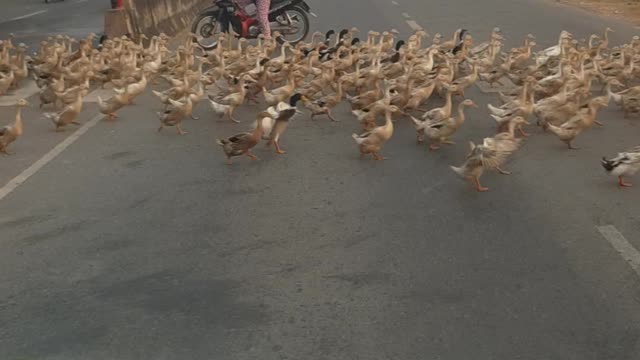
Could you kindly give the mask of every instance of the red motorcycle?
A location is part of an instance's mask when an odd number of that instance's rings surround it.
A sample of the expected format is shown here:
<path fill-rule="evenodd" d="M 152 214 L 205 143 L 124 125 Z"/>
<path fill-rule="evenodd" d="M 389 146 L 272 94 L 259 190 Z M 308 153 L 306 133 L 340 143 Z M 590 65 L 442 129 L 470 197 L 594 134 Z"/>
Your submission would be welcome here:
<path fill-rule="evenodd" d="M 250 15 L 241 7 L 232 0 L 216 0 L 214 5 L 203 10 L 195 19 L 192 26 L 192 32 L 198 36 L 198 44 L 206 50 L 214 49 L 217 45 L 217 41 L 220 33 L 229 33 L 230 28 L 241 37 L 249 39 L 257 38 L 260 33 L 260 27 L 255 15 Z M 303 0 L 272 0 L 269 15 L 272 32 L 278 31 L 282 36 L 276 40 L 282 43 L 286 41 L 295 44 L 305 39 L 310 29 L 309 15 L 317 17 L 311 10 L 310 6 Z"/>

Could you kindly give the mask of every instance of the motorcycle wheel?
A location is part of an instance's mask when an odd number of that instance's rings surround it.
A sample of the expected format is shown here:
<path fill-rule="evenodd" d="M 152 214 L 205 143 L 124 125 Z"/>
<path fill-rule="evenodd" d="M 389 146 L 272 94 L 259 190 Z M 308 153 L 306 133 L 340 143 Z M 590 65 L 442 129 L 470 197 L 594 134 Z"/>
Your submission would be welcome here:
<path fill-rule="evenodd" d="M 197 17 L 193 23 L 191 31 L 199 37 L 193 40 L 198 43 L 199 46 L 206 50 L 212 50 L 216 48 L 218 42 L 217 40 L 220 33 L 220 25 L 217 19 L 217 14 L 207 13 L 209 14 L 202 14 Z"/>
<path fill-rule="evenodd" d="M 285 10 L 275 18 L 276 26 L 272 23 L 273 31 L 279 31 L 282 35 L 276 39 L 280 44 L 288 42 L 294 45 L 305 39 L 310 31 L 310 22 L 306 11 L 297 6 L 294 6 Z M 297 30 L 293 33 L 289 33 L 292 26 Z"/>

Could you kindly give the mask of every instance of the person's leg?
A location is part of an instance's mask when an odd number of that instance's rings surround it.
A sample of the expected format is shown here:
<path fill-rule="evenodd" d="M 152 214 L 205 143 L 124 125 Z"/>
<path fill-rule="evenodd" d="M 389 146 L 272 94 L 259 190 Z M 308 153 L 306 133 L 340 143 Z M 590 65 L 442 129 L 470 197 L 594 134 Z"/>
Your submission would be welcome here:
<path fill-rule="evenodd" d="M 269 20 L 269 12 L 271 0 L 256 0 L 257 12 L 257 17 L 259 22 L 262 29 L 262 33 L 264 34 L 265 38 L 269 39 L 271 36 L 271 32 Z"/>

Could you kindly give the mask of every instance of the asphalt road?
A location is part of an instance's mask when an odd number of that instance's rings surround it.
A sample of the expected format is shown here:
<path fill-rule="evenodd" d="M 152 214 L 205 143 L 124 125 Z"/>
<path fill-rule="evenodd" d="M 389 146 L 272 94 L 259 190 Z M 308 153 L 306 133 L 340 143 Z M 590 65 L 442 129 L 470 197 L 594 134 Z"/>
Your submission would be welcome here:
<path fill-rule="evenodd" d="M 481 194 L 471 191 L 447 166 L 463 162 L 468 140 L 479 141 L 495 129 L 483 106 L 494 97 L 474 89 L 467 95 L 482 106 L 469 112 L 464 128 L 453 138 L 459 143 L 432 154 L 415 144 L 414 131 L 404 119 L 396 123 L 396 133 L 383 150 L 387 162 L 362 161 L 350 136 L 359 126 L 342 105 L 338 112 L 341 123 L 297 117 L 281 141 L 288 154 L 279 157 L 260 146 L 258 163 L 241 158 L 229 168 L 213 139 L 245 129 L 260 106 L 246 106 L 238 113 L 243 125 L 216 122 L 204 103 L 195 111 L 202 119 L 186 121 L 187 136 L 179 137 L 172 130 L 156 133 L 158 103 L 148 93 L 120 113 L 120 121 L 99 123 L 0 202 L 0 359 L 412 359 L 640 360 L 640 278 L 598 229 L 615 229 L 636 249 L 640 249 L 639 188 L 619 190 L 599 166 L 599 158 L 638 143 L 638 121 L 625 120 L 614 106 L 599 115 L 606 127 L 589 130 L 576 140 L 582 150 L 570 152 L 554 137 L 535 132 L 508 165 L 511 177 L 488 173 L 482 180 L 492 191 Z M 632 27 L 548 3 L 535 1 L 459 0 L 345 1 L 327 0 L 310 2 L 318 16 L 315 28 L 358 26 L 361 30 L 398 28 L 404 36 L 410 31 L 404 12 L 431 33 L 447 34 L 464 25 L 479 42 L 484 40 L 495 25 L 502 28 L 512 47 L 527 33 L 535 34 L 539 44 L 552 45 L 563 28 L 582 38 L 610 26 L 616 30 L 615 41 L 628 40 L 634 33 Z M 33 108 L 26 118 L 26 134 L 12 149 L 18 154 L 0 159 L 0 186 L 22 171 L 70 133 L 56 135 Z M 95 115 L 95 106 L 88 105 L 81 120 L 87 121 Z M 0 124 L 10 120 L 8 108 L 1 108 Z"/>
<path fill-rule="evenodd" d="M 110 0 L 74 0 L 54 1 L 48 4 L 41 0 L 3 0 L 0 15 L 0 36 L 4 38 L 12 32 L 15 36 L 15 43 L 23 42 L 36 50 L 40 41 L 50 36 L 62 33 L 75 37 L 83 37 L 92 32 L 98 34 L 104 30 L 104 11 L 110 8 Z"/>

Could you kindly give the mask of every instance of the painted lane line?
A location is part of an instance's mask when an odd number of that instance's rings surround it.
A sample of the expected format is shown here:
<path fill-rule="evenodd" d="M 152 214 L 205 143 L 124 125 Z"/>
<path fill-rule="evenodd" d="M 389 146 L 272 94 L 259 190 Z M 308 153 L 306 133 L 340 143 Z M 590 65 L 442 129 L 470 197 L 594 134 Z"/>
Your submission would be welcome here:
<path fill-rule="evenodd" d="M 1 200 L 8 195 L 55 158 L 78 139 L 82 135 L 99 122 L 104 117 L 102 114 L 98 114 L 91 119 L 79 128 L 72 134 L 56 146 L 42 157 L 5 185 L 0 190 L 0 200 Z"/>
<path fill-rule="evenodd" d="M 399 3 L 398 2 L 394 0 L 395 1 L 391 1 L 392 4 L 396 6 L 399 6 Z"/>
<path fill-rule="evenodd" d="M 13 18 L 8 21 L 14 21 L 26 19 L 31 17 L 35 16 L 48 12 L 48 10 L 42 10 L 38 11 Z"/>
<path fill-rule="evenodd" d="M 621 233 L 612 225 L 607 225 L 605 226 L 598 226 L 597 228 L 602 235 L 624 259 L 640 277 L 640 252 L 631 245 Z"/>
<path fill-rule="evenodd" d="M 410 19 L 411 17 L 408 13 L 404 12 L 406 13 L 402 13 L 402 16 L 407 19 Z"/>
<path fill-rule="evenodd" d="M 16 102 L 20 99 L 26 99 L 40 92 L 40 90 L 34 80 L 28 79 L 25 84 L 11 94 L 0 97 L 0 106 L 14 106 Z"/>
<path fill-rule="evenodd" d="M 407 24 L 412 30 L 417 31 L 422 31 L 423 29 L 416 21 L 412 20 L 407 20 L 406 22 Z"/>
<path fill-rule="evenodd" d="M 88 0 L 78 0 L 74 2 L 74 4 L 78 4 L 88 2 Z"/>

